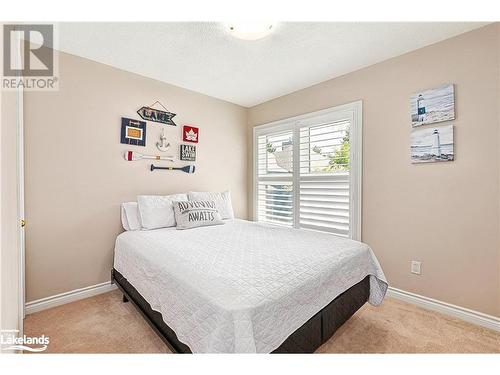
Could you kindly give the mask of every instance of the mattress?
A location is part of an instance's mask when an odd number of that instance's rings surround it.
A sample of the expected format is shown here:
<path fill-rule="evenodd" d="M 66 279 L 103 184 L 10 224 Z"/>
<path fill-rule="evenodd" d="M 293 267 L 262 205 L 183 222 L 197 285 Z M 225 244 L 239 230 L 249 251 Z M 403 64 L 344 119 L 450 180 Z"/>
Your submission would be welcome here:
<path fill-rule="evenodd" d="M 328 234 L 280 227 L 240 220 L 229 220 L 223 225 L 198 228 L 182 231 L 171 228 L 146 231 L 129 231 L 118 235 L 115 247 L 114 268 L 124 276 L 156 311 L 160 312 L 166 324 L 174 330 L 179 340 L 187 344 L 194 353 L 268 353 L 279 347 L 282 342 L 336 297 L 370 275 L 370 304 L 377 305 L 382 302 L 388 285 L 382 270 L 372 250 L 365 244 Z"/>

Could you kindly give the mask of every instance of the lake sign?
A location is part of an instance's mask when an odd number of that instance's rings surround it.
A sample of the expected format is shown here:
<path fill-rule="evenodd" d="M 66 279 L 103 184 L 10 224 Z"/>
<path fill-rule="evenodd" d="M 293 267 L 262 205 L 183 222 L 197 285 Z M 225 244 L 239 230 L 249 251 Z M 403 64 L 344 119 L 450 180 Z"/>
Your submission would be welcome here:
<path fill-rule="evenodd" d="M 177 126 L 172 119 L 177 114 L 166 111 L 155 109 L 150 107 L 142 106 L 137 112 L 143 119 L 147 120 L 161 123 L 174 126 Z"/>
<path fill-rule="evenodd" d="M 181 144 L 180 147 L 180 160 L 185 161 L 195 161 L 196 159 L 196 146 L 194 145 L 189 145 Z"/>

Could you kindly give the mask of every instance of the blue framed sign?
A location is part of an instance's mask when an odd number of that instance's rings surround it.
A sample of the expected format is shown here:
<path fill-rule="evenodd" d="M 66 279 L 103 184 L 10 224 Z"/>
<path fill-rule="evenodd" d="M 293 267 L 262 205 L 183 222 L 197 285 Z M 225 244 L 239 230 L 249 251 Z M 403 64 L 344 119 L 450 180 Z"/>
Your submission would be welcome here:
<path fill-rule="evenodd" d="M 121 143 L 124 144 L 140 146 L 146 146 L 146 122 L 122 117 L 121 122 Z"/>

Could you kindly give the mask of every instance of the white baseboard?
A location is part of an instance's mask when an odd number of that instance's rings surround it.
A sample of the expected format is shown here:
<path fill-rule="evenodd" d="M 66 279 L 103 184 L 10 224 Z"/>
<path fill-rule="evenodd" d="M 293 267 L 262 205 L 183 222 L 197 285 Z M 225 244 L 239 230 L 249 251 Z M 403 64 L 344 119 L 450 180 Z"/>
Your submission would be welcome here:
<path fill-rule="evenodd" d="M 33 313 L 79 300 L 93 296 L 111 291 L 117 288 L 116 285 L 111 284 L 111 281 L 102 283 L 75 290 L 36 300 L 26 303 L 25 309 L 27 314 Z"/>
<path fill-rule="evenodd" d="M 395 288 L 389 287 L 387 292 L 387 296 L 402 300 L 420 307 L 447 315 L 481 326 L 500 332 L 500 318 L 451 304 L 423 296 Z"/>

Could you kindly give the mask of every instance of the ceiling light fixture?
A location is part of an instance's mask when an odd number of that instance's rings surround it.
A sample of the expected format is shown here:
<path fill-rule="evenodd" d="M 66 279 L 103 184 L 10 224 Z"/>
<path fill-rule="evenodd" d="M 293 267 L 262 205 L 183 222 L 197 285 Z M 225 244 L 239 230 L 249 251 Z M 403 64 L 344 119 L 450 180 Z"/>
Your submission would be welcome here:
<path fill-rule="evenodd" d="M 275 24 L 268 22 L 240 22 L 236 23 L 232 23 L 227 26 L 228 32 L 235 37 L 244 40 L 257 40 L 265 37 L 269 35 L 275 28 Z"/>

